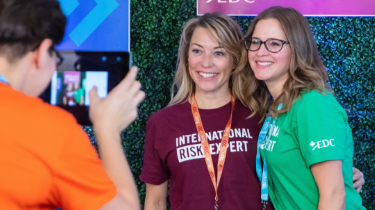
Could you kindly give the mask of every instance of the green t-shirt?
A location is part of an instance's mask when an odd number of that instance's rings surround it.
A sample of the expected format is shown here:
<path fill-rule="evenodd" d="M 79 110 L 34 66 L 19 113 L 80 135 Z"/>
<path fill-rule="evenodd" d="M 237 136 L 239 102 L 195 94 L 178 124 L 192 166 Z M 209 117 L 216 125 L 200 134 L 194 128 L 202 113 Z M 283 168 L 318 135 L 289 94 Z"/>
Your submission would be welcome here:
<path fill-rule="evenodd" d="M 81 103 L 81 99 L 83 99 L 80 97 L 84 96 L 84 91 L 81 87 L 80 89 L 74 91 L 74 96 L 76 103 L 80 104 Z"/>
<path fill-rule="evenodd" d="M 270 198 L 274 205 L 276 210 L 309 209 L 318 209 L 319 193 L 318 188 L 311 171 L 310 166 L 317 163 L 330 160 L 342 160 L 342 167 L 345 185 L 346 195 L 346 209 L 354 210 L 361 209 L 366 209 L 362 205 L 362 200 L 359 194 L 353 187 L 352 167 L 353 165 L 353 142 L 351 130 L 348 124 L 348 119 L 345 111 L 331 94 L 324 95 L 315 91 L 311 91 L 307 93 L 303 93 L 302 97 L 297 99 L 293 105 L 290 111 L 279 116 L 272 133 L 268 144 L 261 145 L 261 154 L 266 160 L 268 168 L 269 192 Z"/>

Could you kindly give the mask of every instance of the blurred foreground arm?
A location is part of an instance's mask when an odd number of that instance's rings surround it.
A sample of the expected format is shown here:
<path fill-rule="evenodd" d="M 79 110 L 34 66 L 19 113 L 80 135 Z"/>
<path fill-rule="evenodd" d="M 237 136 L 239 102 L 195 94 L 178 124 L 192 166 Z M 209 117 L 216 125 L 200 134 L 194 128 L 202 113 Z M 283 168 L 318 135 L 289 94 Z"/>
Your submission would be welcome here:
<path fill-rule="evenodd" d="M 90 116 L 99 147 L 100 155 L 103 165 L 109 176 L 117 187 L 118 193 L 115 198 L 102 207 L 101 210 L 133 209 L 138 210 L 140 206 L 137 189 L 130 169 L 122 148 L 120 135 L 121 131 L 127 127 L 130 123 L 136 119 L 137 115 L 137 106 L 143 99 L 145 95 L 140 89 L 142 84 L 135 80 L 137 73 L 137 68 L 133 67 L 124 80 L 111 91 L 106 98 L 98 98 L 96 87 L 90 91 Z"/>
<path fill-rule="evenodd" d="M 167 208 L 167 202 L 166 204 L 167 199 L 167 195 L 168 181 L 165 182 L 159 185 L 154 185 L 146 183 L 146 191 L 145 206 L 145 210 L 166 210 Z"/>
<path fill-rule="evenodd" d="M 319 195 L 320 193 L 319 201 L 318 210 L 345 210 L 345 201 L 346 195 L 343 176 L 342 171 L 342 160 L 333 160 L 331 161 L 326 161 L 315 164 L 311 166 L 311 170 L 315 180 L 319 189 Z"/>

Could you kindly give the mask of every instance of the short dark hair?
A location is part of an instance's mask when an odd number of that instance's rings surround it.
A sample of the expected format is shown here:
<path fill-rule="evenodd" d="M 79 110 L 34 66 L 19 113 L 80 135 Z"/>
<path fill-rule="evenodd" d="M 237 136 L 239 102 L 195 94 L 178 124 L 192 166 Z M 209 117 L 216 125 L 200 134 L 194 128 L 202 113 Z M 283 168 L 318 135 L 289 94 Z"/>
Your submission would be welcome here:
<path fill-rule="evenodd" d="M 44 39 L 51 39 L 53 43 L 49 51 L 51 54 L 54 49 L 63 39 L 67 20 L 61 9 L 58 1 L 54 0 L 0 0 L 0 56 L 6 56 L 9 61 L 13 62 L 23 57 L 27 53 L 31 51 L 36 50 Z"/>

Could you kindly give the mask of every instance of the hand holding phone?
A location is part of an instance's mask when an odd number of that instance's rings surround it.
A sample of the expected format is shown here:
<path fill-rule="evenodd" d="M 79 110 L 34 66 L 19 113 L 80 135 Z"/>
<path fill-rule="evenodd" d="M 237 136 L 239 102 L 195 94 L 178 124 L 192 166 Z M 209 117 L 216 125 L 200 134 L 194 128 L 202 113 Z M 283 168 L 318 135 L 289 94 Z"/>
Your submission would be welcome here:
<path fill-rule="evenodd" d="M 104 98 L 100 98 L 97 93 L 97 88 L 95 87 L 91 90 L 89 95 L 90 99 L 90 108 L 89 110 L 90 118 L 93 123 L 94 129 L 112 130 L 115 132 L 119 133 L 128 126 L 131 122 L 135 120 L 138 114 L 137 107 L 140 102 L 144 99 L 145 93 L 139 89 L 141 89 L 141 83 L 135 80 L 137 73 L 137 67 L 132 67 L 127 76 Z"/>

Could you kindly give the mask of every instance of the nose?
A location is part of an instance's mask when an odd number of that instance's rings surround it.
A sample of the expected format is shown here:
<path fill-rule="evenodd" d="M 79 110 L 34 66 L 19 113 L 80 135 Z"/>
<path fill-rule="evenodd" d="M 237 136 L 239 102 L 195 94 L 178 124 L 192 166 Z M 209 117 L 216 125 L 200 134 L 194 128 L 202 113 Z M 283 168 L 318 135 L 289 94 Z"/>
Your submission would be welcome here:
<path fill-rule="evenodd" d="M 257 56 L 263 56 L 268 55 L 269 52 L 268 51 L 266 48 L 265 43 L 262 43 L 259 50 L 257 52 Z"/>
<path fill-rule="evenodd" d="M 213 55 L 205 53 L 203 56 L 202 61 L 202 66 L 206 68 L 209 67 L 211 67 L 213 64 Z"/>

